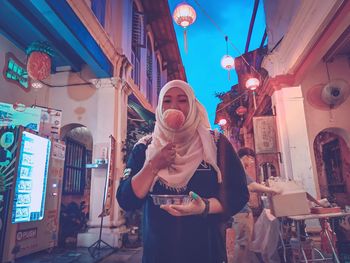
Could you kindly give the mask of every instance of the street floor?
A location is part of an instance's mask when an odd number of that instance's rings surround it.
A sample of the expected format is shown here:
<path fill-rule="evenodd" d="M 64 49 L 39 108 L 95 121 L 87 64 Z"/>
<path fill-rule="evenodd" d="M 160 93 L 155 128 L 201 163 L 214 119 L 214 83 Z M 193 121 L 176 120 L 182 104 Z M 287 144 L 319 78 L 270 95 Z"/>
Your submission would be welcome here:
<path fill-rule="evenodd" d="M 141 263 L 142 253 L 142 247 L 138 248 L 123 248 L 114 250 L 110 249 L 101 249 L 94 254 L 94 257 L 91 256 L 87 248 L 66 249 L 56 248 L 50 251 L 44 251 L 40 252 L 27 256 L 19 258 L 14 261 L 17 263 L 95 263 L 99 262 L 104 263 Z"/>

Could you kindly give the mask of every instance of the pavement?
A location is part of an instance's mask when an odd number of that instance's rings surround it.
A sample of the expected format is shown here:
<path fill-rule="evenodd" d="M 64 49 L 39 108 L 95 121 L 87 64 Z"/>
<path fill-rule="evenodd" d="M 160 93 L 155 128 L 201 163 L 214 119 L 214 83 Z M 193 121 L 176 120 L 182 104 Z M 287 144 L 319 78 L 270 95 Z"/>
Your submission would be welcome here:
<path fill-rule="evenodd" d="M 94 256 L 91 256 L 87 248 L 65 249 L 60 248 L 56 248 L 52 250 L 43 251 L 19 258 L 14 261 L 18 263 L 81 263 L 141 263 L 142 255 L 142 247 L 137 248 L 123 248 L 114 250 L 109 248 L 102 248 L 94 252 Z"/>

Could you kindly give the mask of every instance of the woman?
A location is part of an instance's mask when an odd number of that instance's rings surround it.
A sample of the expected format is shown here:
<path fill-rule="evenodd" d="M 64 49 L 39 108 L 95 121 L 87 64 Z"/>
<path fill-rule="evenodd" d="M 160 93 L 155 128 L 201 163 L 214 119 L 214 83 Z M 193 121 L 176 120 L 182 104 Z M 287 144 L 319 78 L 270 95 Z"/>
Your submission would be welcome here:
<path fill-rule="evenodd" d="M 130 156 L 117 192 L 117 198 L 120 206 L 125 210 L 131 210 L 144 206 L 143 231 L 143 263 L 219 263 L 226 262 L 226 251 L 222 227 L 222 223 L 242 208 L 248 200 L 249 196 L 247 189 L 244 171 L 240 161 L 231 145 L 223 135 L 216 135 L 210 131 L 207 114 L 203 106 L 197 101 L 191 88 L 187 83 L 180 80 L 175 80 L 167 83 L 162 89 L 159 96 L 159 101 L 156 111 L 156 122 L 154 131 L 151 137 L 143 138 L 134 148 Z M 187 205 L 166 205 L 158 206 L 154 204 L 150 194 L 189 194 L 193 200 Z M 183 114 L 184 122 L 182 126 L 175 127 L 165 120 L 169 112 L 174 110 L 178 113 Z"/>

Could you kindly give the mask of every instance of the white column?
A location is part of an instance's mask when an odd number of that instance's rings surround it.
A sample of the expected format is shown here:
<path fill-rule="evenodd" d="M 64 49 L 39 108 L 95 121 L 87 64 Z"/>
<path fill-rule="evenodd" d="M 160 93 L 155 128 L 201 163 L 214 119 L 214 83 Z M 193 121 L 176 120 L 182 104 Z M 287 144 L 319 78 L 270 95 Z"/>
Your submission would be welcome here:
<path fill-rule="evenodd" d="M 309 146 L 309 142 L 304 109 L 304 98 L 303 98 L 300 85 L 295 87 L 288 87 L 274 92 L 272 96 L 272 103 L 275 107 L 276 113 L 276 122 L 278 133 L 278 137 L 280 149 L 282 155 L 281 176 L 285 178 L 293 179 L 301 183 L 307 192 L 316 197 L 316 190 L 311 159 L 311 155 Z"/>
<path fill-rule="evenodd" d="M 115 78 L 108 78 L 104 79 L 96 79 L 91 82 L 96 86 L 98 99 L 97 98 L 96 113 L 96 125 L 92 129 L 94 143 L 93 154 L 93 163 L 97 159 L 108 158 L 108 154 L 110 141 L 109 135 L 114 136 L 118 143 L 119 140 L 117 131 L 120 124 L 119 117 L 119 111 L 127 112 L 127 108 L 122 109 L 119 102 L 120 98 L 120 94 L 118 92 L 120 89 L 120 81 Z M 102 211 L 105 184 L 107 177 L 107 169 L 93 169 L 91 179 L 90 205 L 89 222 L 88 221 L 89 228 L 88 232 L 78 234 L 78 246 L 83 247 L 88 247 L 98 240 L 101 220 L 99 216 Z M 104 216 L 103 221 L 102 240 L 114 247 L 121 247 L 121 236 L 119 231 L 113 228 L 114 226 L 113 213 L 109 216 Z M 117 144 L 116 154 L 118 157 L 120 149 Z M 118 180 L 117 179 L 116 171 L 114 171 L 114 181 Z M 116 202 L 112 201 L 113 206 L 112 208 L 113 212 Z M 114 199 L 115 193 L 112 193 Z M 115 167 L 118 167 L 117 162 Z"/>
<path fill-rule="evenodd" d="M 109 144 L 111 133 L 114 137 L 115 123 L 116 123 L 115 116 L 116 92 L 115 86 L 117 82 L 115 78 L 106 78 L 104 79 L 96 79 L 92 81 L 96 87 L 98 99 L 96 108 L 97 112 L 96 125 L 93 130 L 93 141 L 94 145 L 93 150 L 93 163 L 97 159 L 108 158 Z M 92 169 L 91 183 L 89 221 L 89 226 L 95 227 L 100 225 L 100 218 L 98 217 L 102 211 L 102 205 L 104 189 L 106 177 L 106 169 Z M 109 217 L 104 217 L 104 226 L 110 226 Z"/>
<path fill-rule="evenodd" d="M 120 177 L 123 173 L 125 166 L 123 162 L 124 154 L 122 151 L 123 146 L 126 139 L 127 127 L 127 117 L 128 97 L 131 93 L 131 89 L 125 81 L 121 80 L 122 81 L 118 81 L 117 88 L 117 101 L 115 110 L 117 123 L 116 128 L 116 153 L 114 177 L 114 186 L 115 192 L 119 185 L 119 181 Z M 121 213 L 121 209 L 118 204 L 117 200 L 115 198 L 115 193 L 114 193 L 113 205 L 113 209 L 111 218 L 113 226 L 118 227 L 124 224 L 125 220 Z"/>

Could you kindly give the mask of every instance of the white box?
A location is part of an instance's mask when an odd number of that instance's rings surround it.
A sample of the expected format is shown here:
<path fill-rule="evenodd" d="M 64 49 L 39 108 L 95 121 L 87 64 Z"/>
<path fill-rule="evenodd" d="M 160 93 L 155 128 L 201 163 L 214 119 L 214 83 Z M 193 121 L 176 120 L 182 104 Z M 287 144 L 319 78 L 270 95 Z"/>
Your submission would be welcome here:
<path fill-rule="evenodd" d="M 269 181 L 269 185 L 272 187 L 278 188 L 282 190 L 282 193 L 277 195 L 271 196 L 270 201 L 271 211 L 274 216 L 278 217 L 299 215 L 310 214 L 310 209 L 309 202 L 307 198 L 307 194 L 305 190 L 300 186 L 293 181 L 282 182 L 280 181 L 276 182 L 272 181 Z"/>

